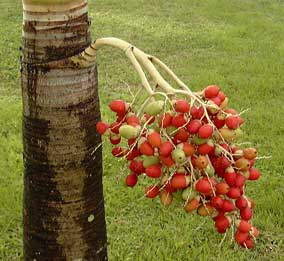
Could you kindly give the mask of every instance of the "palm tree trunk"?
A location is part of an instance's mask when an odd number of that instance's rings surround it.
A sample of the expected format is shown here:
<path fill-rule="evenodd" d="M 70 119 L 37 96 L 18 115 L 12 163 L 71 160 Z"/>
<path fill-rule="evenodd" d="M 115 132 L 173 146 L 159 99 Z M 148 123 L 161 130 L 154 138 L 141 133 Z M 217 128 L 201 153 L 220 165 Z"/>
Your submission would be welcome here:
<path fill-rule="evenodd" d="M 107 260 L 105 215 L 102 185 L 102 164 L 101 149 L 94 150 L 100 142 L 100 137 L 96 134 L 95 125 L 100 118 L 96 66 L 88 68 L 80 68 L 62 67 L 47 69 L 43 64 L 77 54 L 86 48 L 91 42 L 87 9 L 87 0 L 23 0 L 23 36 L 21 69 L 22 75 L 23 121 L 24 165 L 24 201 L 23 212 L 24 234 L 24 260 Z"/>

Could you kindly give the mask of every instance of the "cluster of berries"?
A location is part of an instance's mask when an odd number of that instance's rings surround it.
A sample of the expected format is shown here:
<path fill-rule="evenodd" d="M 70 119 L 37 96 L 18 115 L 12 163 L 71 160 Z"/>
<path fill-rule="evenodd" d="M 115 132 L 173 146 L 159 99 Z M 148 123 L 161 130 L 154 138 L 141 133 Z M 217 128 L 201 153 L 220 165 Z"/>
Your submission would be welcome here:
<path fill-rule="evenodd" d="M 145 190 L 145 196 L 149 198 L 160 197 L 161 203 L 165 206 L 171 205 L 174 193 L 184 200 L 184 209 L 188 212 L 196 211 L 200 216 L 211 216 L 214 221 L 217 233 L 225 233 L 230 227 L 235 230 L 235 239 L 238 244 L 249 249 L 254 247 L 254 240 L 260 232 L 252 225 L 251 219 L 253 214 L 254 202 L 245 196 L 245 185 L 248 180 L 256 180 L 260 177 L 260 173 L 254 166 L 257 153 L 256 149 L 240 147 L 233 143 L 242 133 L 240 127 L 244 121 L 236 110 L 227 108 L 228 99 L 218 86 L 210 85 L 197 95 L 198 100 L 192 100 L 187 97 L 183 99 L 177 98 L 171 101 L 151 100 L 142 109 L 141 116 L 134 113 L 131 105 L 122 100 L 113 100 L 109 106 L 112 111 L 116 113 L 116 121 L 111 124 L 97 122 L 97 130 L 100 134 L 108 136 L 111 143 L 116 146 L 111 150 L 114 157 L 123 157 L 127 160 L 130 172 L 125 181 L 127 186 L 134 187 L 137 183 L 140 175 L 148 176 L 152 183 Z"/>

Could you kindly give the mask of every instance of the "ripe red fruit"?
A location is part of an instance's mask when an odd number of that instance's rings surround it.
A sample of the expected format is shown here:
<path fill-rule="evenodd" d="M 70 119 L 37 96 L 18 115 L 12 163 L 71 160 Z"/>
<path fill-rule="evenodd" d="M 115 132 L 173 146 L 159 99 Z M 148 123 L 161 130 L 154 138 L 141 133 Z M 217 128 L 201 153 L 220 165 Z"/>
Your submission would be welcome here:
<path fill-rule="evenodd" d="M 194 163 L 194 166 L 198 169 L 205 169 L 207 167 L 208 163 L 209 163 L 207 158 L 204 156 L 201 155 L 197 157 Z"/>
<path fill-rule="evenodd" d="M 164 142 L 163 145 L 162 143 L 159 149 L 159 154 L 164 157 L 168 157 L 171 153 L 173 151 L 174 147 L 171 142 L 167 141 L 168 142 Z"/>
<path fill-rule="evenodd" d="M 254 247 L 254 243 L 252 239 L 249 237 L 248 237 L 241 246 L 246 247 L 248 249 L 252 249 Z"/>
<path fill-rule="evenodd" d="M 250 220 L 252 217 L 253 213 L 251 208 L 247 207 L 240 210 L 240 215 L 242 219 L 246 220 Z"/>
<path fill-rule="evenodd" d="M 115 145 L 119 144 L 121 140 L 121 136 L 117 135 L 111 135 L 109 138 L 110 142 L 114 145 Z"/>
<path fill-rule="evenodd" d="M 109 127 L 110 126 L 106 123 L 101 121 L 96 124 L 96 129 L 98 133 L 102 135 L 106 132 Z"/>
<path fill-rule="evenodd" d="M 136 175 L 137 174 L 131 173 L 133 174 L 130 174 L 126 177 L 125 182 L 126 186 L 133 187 L 137 184 L 138 179 Z"/>
<path fill-rule="evenodd" d="M 246 179 L 242 174 L 238 173 L 236 174 L 235 185 L 240 188 L 244 186 L 245 185 Z"/>
<path fill-rule="evenodd" d="M 245 233 L 250 231 L 251 229 L 251 225 L 245 220 L 241 220 L 238 226 L 238 230 L 241 232 L 245 232 Z"/>
<path fill-rule="evenodd" d="M 222 128 L 225 124 L 225 120 L 219 119 L 216 117 L 214 117 L 213 122 L 215 126 L 219 129 Z"/>
<path fill-rule="evenodd" d="M 151 132 L 147 135 L 147 139 L 150 144 L 153 148 L 159 147 L 161 144 L 161 138 L 160 133 L 156 132 L 157 131 L 153 131 Z"/>
<path fill-rule="evenodd" d="M 225 173 L 224 176 L 225 180 L 230 187 L 235 186 L 236 182 L 236 173 L 234 172 L 227 172 L 229 173 Z"/>
<path fill-rule="evenodd" d="M 193 155 L 195 150 L 193 145 L 189 143 L 186 142 L 182 144 L 182 148 L 186 156 L 188 157 Z"/>
<path fill-rule="evenodd" d="M 221 161 L 219 163 L 221 168 L 224 169 L 228 168 L 231 164 L 231 163 L 225 156 L 221 156 L 218 160 Z"/>
<path fill-rule="evenodd" d="M 184 114 L 178 114 L 174 116 L 173 115 L 171 122 L 172 125 L 178 128 L 186 124 L 186 120 L 184 116 Z"/>
<path fill-rule="evenodd" d="M 199 137 L 203 139 L 207 139 L 211 137 L 213 133 L 213 127 L 209 124 L 205 124 L 199 128 L 198 133 Z"/>
<path fill-rule="evenodd" d="M 193 119 L 201 119 L 201 118 L 204 114 L 204 109 L 201 105 L 200 107 L 192 106 L 191 111 L 190 109 L 190 113 Z"/>
<path fill-rule="evenodd" d="M 216 104 L 218 106 L 220 106 L 222 102 L 218 96 L 214 97 L 209 99 Z"/>
<path fill-rule="evenodd" d="M 230 189 L 229 185 L 225 182 L 221 182 L 217 184 L 216 187 L 216 193 L 220 195 L 222 195 L 226 194 L 229 190 Z"/>
<path fill-rule="evenodd" d="M 134 127 L 138 125 L 140 125 L 140 121 L 136 115 L 132 115 L 128 117 L 127 117 L 126 121 L 128 125 L 134 126 Z"/>
<path fill-rule="evenodd" d="M 208 178 L 201 178 L 203 179 L 199 179 L 195 185 L 195 188 L 198 192 L 208 194 L 206 193 L 212 192 L 212 189 L 209 181 Z"/>
<path fill-rule="evenodd" d="M 172 120 L 172 116 L 168 113 L 164 113 L 166 114 L 162 114 L 159 118 L 159 123 L 158 121 L 159 127 L 161 127 L 166 128 L 170 126 Z"/>
<path fill-rule="evenodd" d="M 174 165 L 175 163 L 175 162 L 172 158 L 170 154 L 168 157 L 161 156 L 160 154 L 159 158 L 162 164 L 168 167 L 170 167 Z"/>
<path fill-rule="evenodd" d="M 235 204 L 238 209 L 243 209 L 247 207 L 248 206 L 248 202 L 247 199 L 244 198 L 244 197 L 240 197 L 236 200 Z"/>
<path fill-rule="evenodd" d="M 221 209 L 223 205 L 223 201 L 222 197 L 218 196 L 214 196 L 212 197 L 210 202 L 213 207 L 217 209 Z"/>
<path fill-rule="evenodd" d="M 223 202 L 222 208 L 224 212 L 231 212 L 235 210 L 235 207 L 231 200 L 224 199 Z"/>
<path fill-rule="evenodd" d="M 238 128 L 239 126 L 239 122 L 237 114 L 235 117 L 235 115 L 231 115 L 229 116 L 225 119 L 225 122 L 227 126 L 229 129 L 233 129 L 233 130 Z"/>
<path fill-rule="evenodd" d="M 204 96 L 209 99 L 210 98 L 216 97 L 218 94 L 220 90 L 220 88 L 218 86 L 214 85 L 209 85 L 211 86 L 207 86 L 204 91 Z"/>
<path fill-rule="evenodd" d="M 127 110 L 127 106 L 128 107 L 126 103 L 124 102 L 126 101 L 120 100 L 113 100 L 109 105 L 110 109 L 115 112 L 121 115 L 121 114 L 125 114 Z"/>
<path fill-rule="evenodd" d="M 230 221 L 226 216 L 222 215 L 223 216 L 219 216 L 216 220 L 215 223 L 215 227 L 216 227 L 218 232 L 220 233 L 224 233 L 226 231 L 226 229 L 230 227 Z M 223 230 L 224 232 L 222 232 Z"/>
<path fill-rule="evenodd" d="M 224 101 L 226 97 L 224 93 L 221 91 L 219 91 L 218 96 L 222 103 Z"/>
<path fill-rule="evenodd" d="M 151 146 L 151 145 L 146 141 L 142 143 L 139 148 L 140 152 L 144 155 L 150 156 L 154 155 L 154 150 Z"/>
<path fill-rule="evenodd" d="M 145 196 L 149 198 L 155 198 L 159 193 L 159 187 L 154 185 L 151 185 L 147 187 L 145 191 Z"/>
<path fill-rule="evenodd" d="M 140 174 L 144 172 L 145 170 L 144 166 L 143 165 L 143 161 L 133 160 L 132 160 L 129 167 L 131 171 L 135 172 L 134 173 L 139 175 Z"/>
<path fill-rule="evenodd" d="M 185 130 L 185 128 L 182 128 L 178 130 L 174 136 L 174 138 L 182 142 L 186 142 L 188 139 L 190 135 L 188 132 L 188 131 Z"/>
<path fill-rule="evenodd" d="M 151 124 L 155 121 L 155 116 L 152 116 L 146 113 L 143 115 L 142 123 L 145 123 L 149 120 L 148 124 L 150 125 Z"/>
<path fill-rule="evenodd" d="M 191 212 L 196 209 L 198 208 L 200 201 L 200 199 L 198 198 L 193 198 L 192 200 L 188 201 L 184 207 L 184 208 L 187 212 Z"/>
<path fill-rule="evenodd" d="M 235 233 L 235 239 L 237 243 L 241 245 L 246 241 L 249 236 L 249 234 L 247 233 L 242 232 L 238 231 Z"/>
<path fill-rule="evenodd" d="M 255 180 L 259 179 L 260 175 L 261 175 L 259 170 L 258 170 L 254 168 L 250 168 L 249 171 L 249 180 Z"/>
<path fill-rule="evenodd" d="M 239 188 L 237 187 L 231 187 L 227 194 L 226 194 L 229 198 L 236 199 L 240 197 L 241 196 L 241 192 Z"/>
<path fill-rule="evenodd" d="M 126 156 L 127 161 L 128 160 L 132 160 L 137 157 L 141 155 L 140 151 L 135 147 L 136 148 L 133 148 L 129 153 L 129 150 L 128 150 L 125 152 Z"/>
<path fill-rule="evenodd" d="M 198 133 L 199 130 L 202 125 L 203 124 L 199 121 L 201 120 L 194 119 L 196 120 L 191 120 L 189 124 L 187 126 L 187 130 L 188 130 L 190 134 L 194 134 Z"/>
<path fill-rule="evenodd" d="M 153 178 L 159 178 L 161 176 L 162 172 L 162 168 L 160 164 L 156 165 L 153 165 L 146 168 L 145 171 L 146 175 Z"/>
<path fill-rule="evenodd" d="M 213 142 L 212 144 L 207 142 L 207 143 L 202 144 L 198 146 L 198 153 L 202 155 L 211 154 L 214 150 L 214 146 Z"/>
<path fill-rule="evenodd" d="M 176 189 L 183 189 L 187 187 L 189 185 L 190 181 L 190 177 L 183 174 L 175 174 L 172 178 L 170 182 L 171 182 L 171 186 Z"/>
<path fill-rule="evenodd" d="M 123 157 L 124 156 L 124 152 L 122 148 L 120 147 L 114 147 L 112 150 L 112 155 L 116 157 Z"/>
<path fill-rule="evenodd" d="M 190 107 L 189 103 L 185 100 L 177 100 L 174 105 L 174 107 L 176 111 L 181 113 L 185 113 L 189 112 L 190 108 Z"/>

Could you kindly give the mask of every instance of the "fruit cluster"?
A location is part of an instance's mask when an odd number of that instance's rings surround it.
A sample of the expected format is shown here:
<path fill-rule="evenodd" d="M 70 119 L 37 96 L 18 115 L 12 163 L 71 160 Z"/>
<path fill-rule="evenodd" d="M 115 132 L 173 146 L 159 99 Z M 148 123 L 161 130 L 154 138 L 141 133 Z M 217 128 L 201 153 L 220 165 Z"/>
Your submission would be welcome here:
<path fill-rule="evenodd" d="M 126 178 L 125 182 L 127 186 L 134 187 L 141 175 L 147 176 L 152 183 L 145 190 L 145 197 L 150 198 L 160 197 L 161 203 L 165 206 L 170 206 L 175 195 L 179 195 L 184 201 L 184 209 L 188 212 L 196 211 L 200 216 L 211 216 L 214 221 L 217 233 L 225 233 L 229 228 L 234 229 L 236 242 L 247 249 L 253 248 L 255 239 L 259 233 L 257 229 L 252 224 L 251 220 L 253 213 L 254 204 L 253 200 L 245 196 L 245 185 L 248 180 L 257 180 L 260 176 L 260 172 L 254 167 L 257 151 L 253 148 L 242 148 L 233 143 L 243 134 L 240 128 L 244 121 L 238 112 L 227 107 L 228 99 L 218 86 L 210 85 L 196 95 L 197 99 L 171 97 L 164 100 L 151 99 L 135 114 L 132 105 L 122 100 L 113 100 L 109 106 L 112 111 L 116 113 L 116 121 L 111 124 L 97 122 L 97 130 L 100 134 L 108 136 L 111 143 L 116 146 L 111 150 L 114 157 L 124 157 L 127 161 L 130 173 Z"/>

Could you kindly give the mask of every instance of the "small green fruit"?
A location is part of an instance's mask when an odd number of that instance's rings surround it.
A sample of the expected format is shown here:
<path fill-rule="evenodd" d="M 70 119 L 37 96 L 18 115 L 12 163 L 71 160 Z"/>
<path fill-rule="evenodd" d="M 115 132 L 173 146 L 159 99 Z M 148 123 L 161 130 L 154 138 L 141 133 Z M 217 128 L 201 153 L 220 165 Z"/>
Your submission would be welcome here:
<path fill-rule="evenodd" d="M 186 156 L 183 150 L 178 148 L 176 148 L 171 154 L 171 155 L 173 159 L 176 163 L 182 163 L 186 160 Z"/>
<path fill-rule="evenodd" d="M 183 189 L 182 196 L 183 200 L 189 200 L 189 201 L 196 197 L 198 193 L 190 187 L 186 188 L 184 191 Z"/>
<path fill-rule="evenodd" d="M 192 142 L 197 145 L 201 145 L 207 142 L 207 139 L 205 139 L 199 138 L 196 134 L 194 137 L 193 135 Z"/>
<path fill-rule="evenodd" d="M 138 137 L 140 129 L 136 127 L 134 127 L 130 125 L 124 125 L 119 128 L 119 134 L 123 137 L 127 139 L 132 139 Z"/>
<path fill-rule="evenodd" d="M 159 162 L 159 158 L 156 156 L 145 156 L 143 161 L 143 165 L 145 169 L 146 168 L 153 165 L 157 165 Z"/>
<path fill-rule="evenodd" d="M 164 102 L 160 100 L 156 101 L 154 101 L 149 103 L 145 108 L 145 113 L 150 114 L 148 115 L 154 116 L 158 115 L 162 110 L 164 106 Z"/>

